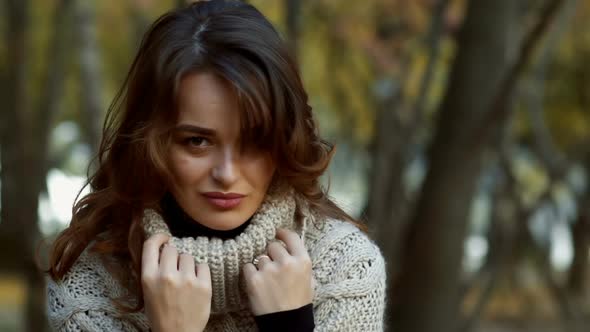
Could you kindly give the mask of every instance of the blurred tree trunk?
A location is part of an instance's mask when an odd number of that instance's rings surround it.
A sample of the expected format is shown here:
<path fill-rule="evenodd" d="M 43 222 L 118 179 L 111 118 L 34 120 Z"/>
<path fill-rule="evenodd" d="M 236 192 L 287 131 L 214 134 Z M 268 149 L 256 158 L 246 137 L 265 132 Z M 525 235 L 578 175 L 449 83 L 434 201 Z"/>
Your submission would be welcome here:
<path fill-rule="evenodd" d="M 492 193 L 492 205 L 490 227 L 487 238 L 489 247 L 485 262 L 483 266 L 473 278 L 471 283 L 464 286 L 462 292 L 463 297 L 478 284 L 480 289 L 477 300 L 462 322 L 459 332 L 464 332 L 477 331 L 477 326 L 494 292 L 504 279 L 509 279 L 509 274 L 512 273 L 510 266 L 514 261 L 514 253 L 519 248 L 517 240 L 517 224 L 514 217 L 515 211 L 515 202 L 509 198 L 510 195 L 508 185 L 502 176 L 498 181 Z"/>
<path fill-rule="evenodd" d="M 568 276 L 567 285 L 568 292 L 579 305 L 587 305 L 588 278 L 590 277 L 590 268 L 588 260 L 588 251 L 590 247 L 590 194 L 587 189 L 577 200 L 577 210 L 578 214 L 573 224 L 571 229 L 574 253 Z M 559 33 L 555 33 L 554 39 L 559 41 L 565 26 L 575 13 L 579 1 L 575 0 L 569 0 L 569 7 L 563 16 Z M 549 141 L 544 145 L 549 147 L 541 151 L 545 151 L 546 159 L 552 160 L 557 158 L 557 161 L 550 165 L 562 166 L 559 162 L 565 159 L 561 154 L 555 154 L 555 146 L 552 142 L 545 125 L 545 128 Z M 584 153 L 578 157 L 582 162 L 588 174 L 590 174 L 590 153 L 586 148 Z M 539 76 L 544 77 L 547 64 L 540 71 Z M 582 109 L 586 109 L 585 105 L 581 105 Z M 582 98 L 579 99 L 583 103 Z"/>
<path fill-rule="evenodd" d="M 507 68 L 508 35 L 518 19 L 516 3 L 508 0 L 496 1 L 469 1 L 466 17 L 458 42 L 458 52 L 451 73 L 449 87 L 442 104 L 435 137 L 429 151 L 430 166 L 421 195 L 414 213 L 402 259 L 402 273 L 396 285 L 398 298 L 393 300 L 392 329 L 404 331 L 452 331 L 457 329 L 459 300 L 458 284 L 468 215 L 483 161 L 488 148 L 498 149 L 497 139 L 510 118 L 512 108 L 510 102 L 512 93 L 536 46 L 562 5 L 564 0 L 547 0 L 536 21 L 525 37 L 514 61 Z"/>
<path fill-rule="evenodd" d="M 419 124 L 423 122 L 425 109 L 424 109 L 427 104 L 431 88 L 436 67 L 436 63 L 439 59 L 441 39 L 445 29 L 445 14 L 449 4 L 449 0 L 438 0 L 435 4 L 431 20 L 429 32 L 426 39 L 426 43 L 428 50 L 428 58 L 425 71 L 422 76 L 416 101 L 413 112 L 414 118 L 414 122 Z"/>
<path fill-rule="evenodd" d="M 287 40 L 292 55 L 297 59 L 298 49 L 298 43 L 300 27 L 301 11 L 301 0 L 285 0 L 284 4 L 285 12 L 285 19 L 287 35 Z"/>
<path fill-rule="evenodd" d="M 574 255 L 568 277 L 568 292 L 578 298 L 586 299 L 588 279 L 590 276 L 588 262 L 588 248 L 590 248 L 590 198 L 585 194 L 578 207 L 579 211 L 578 216 L 573 225 L 572 230 Z"/>
<path fill-rule="evenodd" d="M 408 332 L 453 331 L 457 330 L 459 299 L 459 278 L 468 214 L 482 165 L 485 150 L 485 146 L 472 147 L 471 138 L 491 106 L 507 64 L 506 56 L 509 27 L 514 24 L 515 2 L 511 0 L 481 0 L 469 2 L 466 17 L 458 41 L 458 52 L 451 72 L 449 86 L 440 109 L 436 133 L 429 152 L 430 167 L 408 231 L 408 238 L 402 254 L 402 270 L 393 293 L 397 297 L 389 299 L 393 306 L 390 324 L 392 330 Z"/>
<path fill-rule="evenodd" d="M 19 213 L 24 209 L 30 209 L 18 200 L 24 196 L 23 185 L 20 181 L 25 173 L 25 157 L 23 149 L 23 141 L 28 136 L 25 132 L 24 125 L 30 104 L 27 95 L 27 82 L 26 78 L 28 74 L 27 59 L 27 38 L 30 22 L 28 13 L 29 7 L 29 1 L 12 0 L 14 1 L 5 1 L 6 8 L 4 13 L 7 22 L 5 40 L 7 59 L 6 71 L 3 94 L 5 105 L 1 108 L 2 118 L 0 123 L 2 127 L 1 152 L 1 198 L 0 241 L 2 268 L 12 272 L 22 268 L 23 260 L 14 254 L 14 248 L 27 247 L 24 240 L 28 237 L 26 225 L 34 225 L 35 217 L 32 222 Z"/>
<path fill-rule="evenodd" d="M 401 135 L 403 131 L 403 125 L 398 112 L 401 102 L 401 83 L 394 78 L 383 78 L 379 84 L 380 96 L 377 97 L 378 105 L 375 124 L 376 128 L 376 134 L 372 148 L 372 165 L 369 182 L 369 196 L 367 210 L 367 217 L 375 233 L 375 237 L 388 263 L 388 273 L 395 273 L 398 269 L 398 253 L 401 236 L 403 219 L 402 209 L 408 205 L 403 185 L 403 175 L 407 162 L 404 153 L 405 136 Z"/>
<path fill-rule="evenodd" d="M 76 3 L 76 14 L 77 38 L 80 55 L 80 71 L 82 103 L 82 122 L 86 139 L 91 149 L 91 156 L 95 156 L 98 151 L 101 137 L 102 109 L 102 80 L 100 64 L 100 51 L 98 46 L 96 26 L 96 1 L 78 0 Z"/>
<path fill-rule="evenodd" d="M 569 162 L 564 154 L 557 147 L 550 132 L 545 119 L 546 117 L 544 110 L 546 73 L 548 67 L 551 63 L 556 49 L 575 11 L 577 0 L 565 0 L 567 4 L 566 8 L 561 12 L 554 26 L 549 32 L 538 60 L 533 66 L 530 83 L 525 91 L 526 110 L 527 108 L 533 138 L 532 149 L 543 163 L 551 178 L 556 179 L 560 179 L 564 177 L 568 167 Z"/>
<path fill-rule="evenodd" d="M 533 149 L 546 168 L 553 182 L 562 181 L 567 175 L 570 162 L 563 152 L 558 149 L 549 130 L 546 121 L 544 109 L 546 72 L 553 59 L 554 52 L 575 12 L 578 0 L 566 0 L 567 4 L 555 25 L 548 35 L 542 54 L 533 69 L 532 79 L 526 92 L 527 107 L 533 138 Z M 578 215 L 572 226 L 572 235 L 574 254 L 568 277 L 568 293 L 576 298 L 585 298 L 587 279 L 589 275 L 588 256 L 588 248 L 590 248 L 590 224 L 588 204 L 589 200 L 586 194 L 578 199 Z"/>
<path fill-rule="evenodd" d="M 590 193 L 587 189 L 578 200 L 578 215 L 572 227 L 573 244 L 574 254 L 573 260 L 568 274 L 567 287 L 569 292 L 579 304 L 587 304 L 588 279 L 590 276 L 590 268 L 588 265 L 588 251 L 590 247 Z M 585 155 L 581 158 L 584 162 L 584 166 L 587 174 L 590 174 L 590 152 L 586 150 Z"/>
<path fill-rule="evenodd" d="M 6 35 L 7 65 L 5 105 L 2 109 L 2 120 L 3 124 L 1 154 L 2 170 L 0 240 L 0 248 L 3 273 L 17 274 L 28 286 L 25 316 L 27 331 L 43 331 L 45 319 L 44 308 L 41 304 L 39 284 L 43 290 L 43 279 L 38 277 L 39 273 L 34 264 L 34 244 L 38 239 L 37 216 L 37 202 L 32 202 L 31 184 L 27 176 L 35 165 L 28 163 L 30 156 L 26 142 L 31 141 L 31 130 L 25 126 L 29 123 L 30 105 L 27 90 L 28 62 L 27 49 L 30 20 L 29 13 L 30 2 L 23 0 L 5 1 L 7 22 Z"/>
<path fill-rule="evenodd" d="M 387 274 L 390 282 L 395 280 L 395 276 L 399 270 L 399 252 L 401 245 L 408 212 L 411 204 L 404 183 L 404 175 L 412 156 L 417 148 L 414 141 L 417 136 L 415 132 L 422 132 L 421 126 L 426 126 L 423 115 L 424 109 L 423 102 L 418 101 L 412 112 L 410 120 L 404 119 L 402 115 L 404 102 L 402 88 L 402 77 L 407 77 L 407 73 L 403 72 L 398 78 L 384 78 L 378 84 L 378 108 L 375 121 L 376 133 L 372 148 L 372 168 L 369 181 L 369 196 L 366 214 L 373 228 L 377 242 L 382 250 L 387 263 Z M 426 98 L 429 93 L 444 28 L 444 15 L 448 4 L 448 0 L 441 0 L 436 3 L 432 15 L 430 28 L 426 40 L 426 44 L 428 51 L 428 62 L 421 80 L 419 99 Z M 390 283 L 388 298 L 395 298 L 394 287 Z"/>
<path fill-rule="evenodd" d="M 8 91 L 2 120 L 7 122 L 2 133 L 2 205 L 0 229 L 0 251 L 5 254 L 2 258 L 4 271 L 21 275 L 28 285 L 25 319 L 26 331 L 43 331 L 47 329 L 45 310 L 45 287 L 43 274 L 38 269 L 35 249 L 40 239 L 38 224 L 38 202 L 40 192 L 45 189 L 45 180 L 47 169 L 48 138 L 53 119 L 58 110 L 63 84 L 65 59 L 68 42 L 67 33 L 71 27 L 69 23 L 72 0 L 58 1 L 54 17 L 54 28 L 48 52 L 51 56 L 45 73 L 43 87 L 37 104 L 31 106 L 28 88 L 29 84 L 26 73 L 28 69 L 27 45 L 29 41 L 29 2 L 24 0 L 7 1 L 8 29 L 7 39 L 8 51 L 8 67 L 10 71 L 7 78 Z"/>

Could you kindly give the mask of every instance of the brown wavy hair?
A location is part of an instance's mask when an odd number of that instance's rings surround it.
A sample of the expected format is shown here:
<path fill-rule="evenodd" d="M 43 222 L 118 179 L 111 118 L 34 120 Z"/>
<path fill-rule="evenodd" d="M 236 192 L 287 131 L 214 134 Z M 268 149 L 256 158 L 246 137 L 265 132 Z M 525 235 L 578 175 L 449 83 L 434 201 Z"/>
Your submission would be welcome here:
<path fill-rule="evenodd" d="M 296 64 L 285 43 L 268 20 L 253 6 L 237 1 L 212 0 L 198 2 L 165 14 L 155 21 L 146 33 L 123 85 L 110 106 L 105 120 L 102 139 L 97 157 L 97 168 L 85 184 L 91 186 L 91 192 L 79 200 L 79 194 L 72 210 L 73 216 L 69 227 L 59 234 L 51 249 L 48 273 L 56 281 L 62 279 L 86 247 L 93 241 L 92 252 L 99 253 L 110 272 L 139 300 L 132 305 L 123 298 L 113 299 L 118 308 L 129 313 L 143 309 L 143 294 L 140 283 L 142 246 L 145 238 L 140 222 L 145 208 L 156 208 L 169 187 L 171 175 L 166 162 L 166 152 L 171 141 L 170 130 L 177 120 L 176 94 L 181 78 L 189 73 L 209 70 L 228 81 L 237 95 L 241 112 L 240 117 L 242 141 L 257 144 L 270 152 L 277 166 L 276 176 L 291 185 L 299 195 L 305 199 L 317 214 L 350 222 L 364 228 L 332 201 L 319 183 L 319 178 L 325 171 L 335 150 L 331 144 L 320 138 Z"/>

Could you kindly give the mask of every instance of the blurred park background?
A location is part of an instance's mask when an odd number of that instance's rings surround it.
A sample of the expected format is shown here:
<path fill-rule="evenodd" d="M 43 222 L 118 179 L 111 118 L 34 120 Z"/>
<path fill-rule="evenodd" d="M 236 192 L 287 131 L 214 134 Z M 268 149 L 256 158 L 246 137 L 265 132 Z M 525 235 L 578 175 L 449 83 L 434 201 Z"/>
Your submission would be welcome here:
<path fill-rule="evenodd" d="M 590 0 L 251 0 L 277 27 L 295 53 L 323 135 L 338 145 L 328 176 L 332 195 L 346 210 L 366 220 L 388 263 L 387 331 L 403 332 L 582 331 L 590 330 L 590 187 Z M 0 223 L 0 331 L 46 331 L 43 276 L 34 263 L 35 250 L 43 238 L 49 240 L 68 224 L 74 198 L 85 182 L 88 166 L 96 150 L 106 109 L 123 80 L 144 32 L 152 21 L 169 9 L 185 4 L 180 0 L 3 0 L 0 9 L 0 91 L 2 103 L 0 117 L 1 216 Z"/>

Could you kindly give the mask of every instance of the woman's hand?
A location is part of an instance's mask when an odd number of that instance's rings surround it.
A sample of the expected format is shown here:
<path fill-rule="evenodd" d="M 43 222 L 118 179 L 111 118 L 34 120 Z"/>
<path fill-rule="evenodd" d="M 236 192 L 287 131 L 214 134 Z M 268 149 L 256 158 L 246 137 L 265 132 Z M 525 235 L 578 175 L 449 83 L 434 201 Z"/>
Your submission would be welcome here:
<path fill-rule="evenodd" d="M 286 244 L 286 248 L 278 242 L 272 242 L 266 247 L 270 258 L 263 256 L 257 265 L 258 269 L 251 263 L 244 265 L 244 275 L 252 311 L 255 316 L 276 312 L 296 309 L 312 302 L 313 298 L 312 263 L 301 239 L 295 232 L 283 229 L 278 229 L 276 238 L 281 240 Z"/>
<path fill-rule="evenodd" d="M 142 256 L 142 268 L 141 281 L 144 295 L 145 309 L 152 331 L 163 332 L 181 331 L 200 332 L 204 330 L 210 315 L 212 290 L 210 272 L 208 264 L 199 264 L 195 267 L 194 259 L 191 255 L 183 254 L 179 256 L 177 250 L 171 245 L 166 244 L 163 249 L 159 252 L 161 246 L 168 241 L 169 237 L 164 234 L 155 234 L 144 242 Z"/>

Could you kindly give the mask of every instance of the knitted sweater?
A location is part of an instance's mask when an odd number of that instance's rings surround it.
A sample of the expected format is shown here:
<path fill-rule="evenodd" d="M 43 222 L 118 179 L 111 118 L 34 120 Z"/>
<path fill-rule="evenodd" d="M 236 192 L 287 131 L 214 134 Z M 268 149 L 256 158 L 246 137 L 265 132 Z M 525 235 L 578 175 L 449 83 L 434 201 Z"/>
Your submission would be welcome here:
<path fill-rule="evenodd" d="M 208 263 L 211 273 L 212 291 L 211 315 L 204 331 L 258 331 L 250 308 L 240 267 L 266 251 L 266 245 L 275 237 L 276 229 L 280 227 L 294 230 L 301 235 L 312 261 L 312 269 L 316 284 L 313 306 L 316 331 L 382 331 L 385 305 L 385 268 L 383 258 L 377 246 L 352 224 L 342 221 L 319 218 L 291 193 L 269 194 L 244 231 L 234 239 L 222 240 L 218 238 L 197 237 L 171 238 L 170 242 L 181 252 L 191 254 L 197 263 Z M 52 328 L 57 331 L 149 331 L 149 326 L 145 311 L 131 314 L 123 314 L 112 304 L 110 298 L 126 294 L 126 290 L 108 273 L 101 260 L 87 248 L 82 253 L 65 277 L 57 283 L 47 278 L 48 317 Z M 160 232 L 172 235 L 161 215 L 150 209 L 144 211 L 143 226 L 147 236 Z M 304 215 L 300 228 L 294 222 L 296 208 Z"/>

